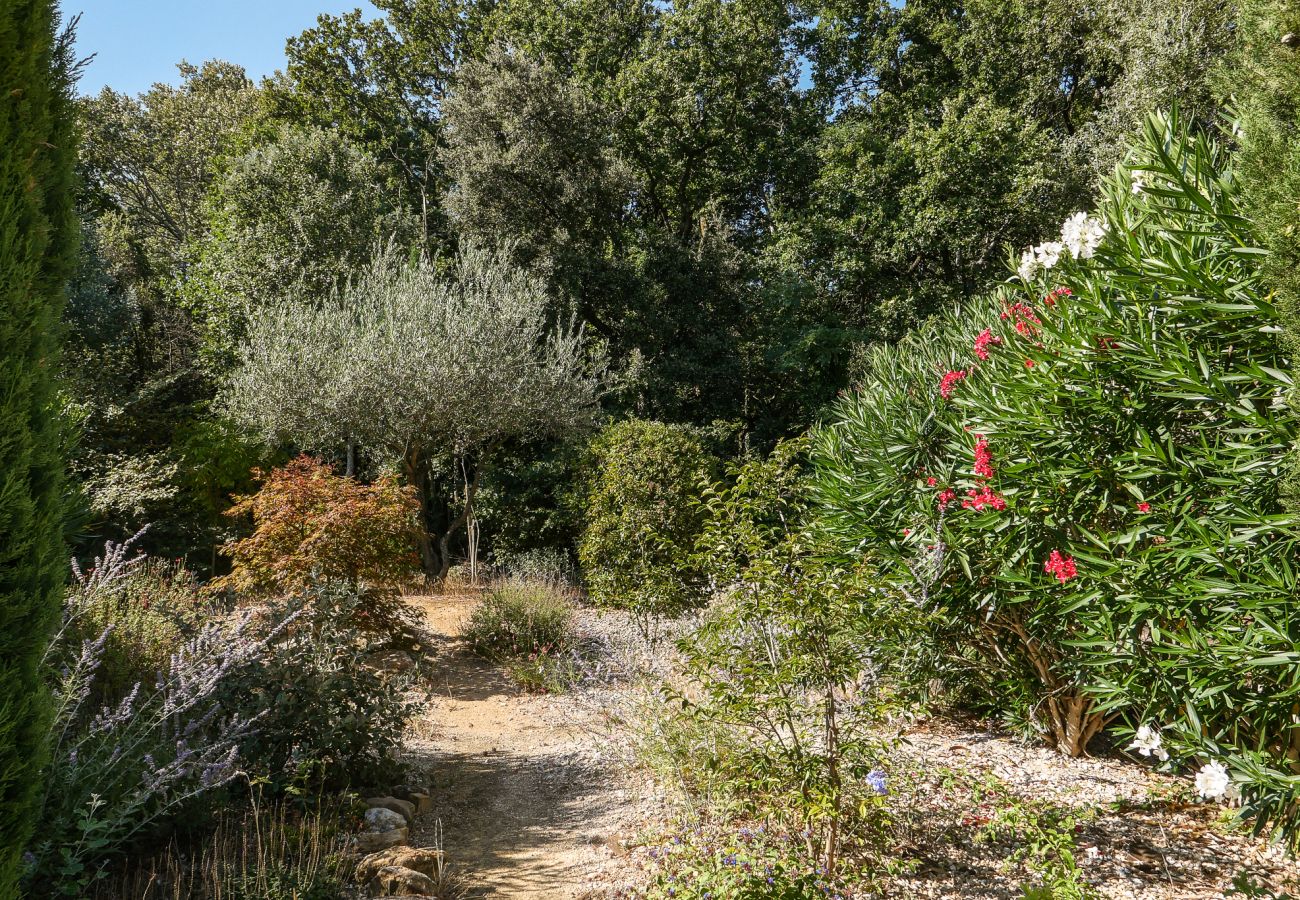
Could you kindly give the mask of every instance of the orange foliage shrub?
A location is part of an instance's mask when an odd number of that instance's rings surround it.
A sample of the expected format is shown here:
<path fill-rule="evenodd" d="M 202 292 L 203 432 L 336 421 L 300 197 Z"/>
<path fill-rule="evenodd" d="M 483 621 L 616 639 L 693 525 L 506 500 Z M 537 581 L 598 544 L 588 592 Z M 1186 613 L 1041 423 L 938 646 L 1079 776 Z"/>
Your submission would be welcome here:
<path fill-rule="evenodd" d="M 236 517 L 251 514 L 255 531 L 248 537 L 226 543 L 224 549 L 233 562 L 232 573 L 216 581 L 217 586 L 256 593 L 300 589 L 314 578 L 342 579 L 352 584 L 391 584 L 410 574 L 419 565 L 414 549 L 418 503 L 412 489 L 400 486 L 394 477 L 383 478 L 370 485 L 337 474 L 320 460 L 304 455 L 268 473 L 258 493 L 240 498 L 227 514 Z"/>

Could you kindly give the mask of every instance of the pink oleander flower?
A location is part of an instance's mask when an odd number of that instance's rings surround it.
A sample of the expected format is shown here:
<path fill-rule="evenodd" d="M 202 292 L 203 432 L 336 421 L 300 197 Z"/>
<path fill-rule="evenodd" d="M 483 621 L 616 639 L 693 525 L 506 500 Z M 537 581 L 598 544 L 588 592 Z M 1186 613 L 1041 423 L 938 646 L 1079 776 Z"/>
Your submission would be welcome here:
<path fill-rule="evenodd" d="M 936 499 L 939 505 L 943 506 L 952 501 L 956 498 L 956 494 L 954 490 L 946 488 L 937 493 Z"/>
<path fill-rule="evenodd" d="M 1003 320 L 1013 320 L 1017 332 L 1023 336 L 1032 336 L 1036 330 L 1035 326 L 1041 325 L 1041 321 L 1032 307 L 1025 303 L 1017 302 L 1008 306 L 1000 315 Z"/>
<path fill-rule="evenodd" d="M 1137 505 L 1137 509 L 1142 513 L 1149 513 L 1151 509 L 1150 503 L 1146 502 L 1139 502 Z"/>
<path fill-rule="evenodd" d="M 974 351 L 977 357 L 982 361 L 989 359 L 989 352 L 988 347 L 1002 344 L 1001 338 L 992 334 L 991 330 L 986 328 L 975 340 L 974 345 Z"/>
<path fill-rule="evenodd" d="M 968 373 L 962 370 L 953 370 L 944 374 L 941 380 L 939 391 L 942 398 L 949 399 L 951 396 L 957 383 L 966 377 Z"/>
<path fill-rule="evenodd" d="M 991 463 L 991 455 L 988 449 L 988 441 L 980 434 L 977 438 L 974 450 L 974 475 L 980 478 L 989 479 L 994 477 L 994 470 Z"/>
<path fill-rule="evenodd" d="M 1062 555 L 1059 550 L 1053 550 L 1044 565 L 1045 572 L 1055 576 L 1059 583 L 1064 584 L 1077 575 L 1077 568 L 1072 557 Z"/>
<path fill-rule="evenodd" d="M 998 495 L 987 485 L 982 485 L 978 490 L 974 489 L 968 490 L 968 497 L 962 503 L 963 508 L 981 511 L 988 507 L 998 511 L 1005 510 L 1007 504 L 1004 498 Z"/>
<path fill-rule="evenodd" d="M 1044 303 L 1048 306 L 1054 306 L 1058 300 L 1067 297 L 1072 296 L 1072 291 L 1067 287 L 1058 287 L 1047 294 L 1044 298 Z"/>
<path fill-rule="evenodd" d="M 1026 358 L 1024 361 L 1024 365 L 1026 369 L 1033 368 L 1035 364 L 1032 359 Z"/>
<path fill-rule="evenodd" d="M 936 477 L 932 476 L 927 477 L 927 485 L 931 487 L 936 486 L 938 482 Z"/>

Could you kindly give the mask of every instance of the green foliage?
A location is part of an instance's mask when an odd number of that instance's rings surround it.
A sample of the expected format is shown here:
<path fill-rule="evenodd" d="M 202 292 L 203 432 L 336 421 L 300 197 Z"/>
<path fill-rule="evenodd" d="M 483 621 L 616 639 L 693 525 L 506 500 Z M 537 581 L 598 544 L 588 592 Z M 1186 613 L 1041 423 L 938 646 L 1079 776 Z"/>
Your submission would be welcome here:
<path fill-rule="evenodd" d="M 212 230 L 196 250 L 197 264 L 185 283 L 186 302 L 194 310 L 213 361 L 222 369 L 230 363 L 246 326 L 247 305 L 266 306 L 291 298 L 317 304 L 371 258 L 375 248 L 390 240 L 405 246 L 411 239 L 412 223 L 408 212 L 377 188 L 387 176 L 376 158 L 329 129 L 285 128 L 269 143 L 258 145 L 228 163 L 211 196 L 206 216 Z"/>
<path fill-rule="evenodd" d="M 844 900 L 866 886 L 869 876 L 846 865 L 828 873 L 808 851 L 802 835 L 764 827 L 725 828 L 709 824 L 678 835 L 654 850 L 655 867 L 653 883 L 635 896 L 653 900 L 703 900 L 710 897 L 719 900 L 825 900 Z"/>
<path fill-rule="evenodd" d="M 780 446 L 771 458 L 733 466 L 727 485 L 709 490 L 704 503 L 714 522 L 700 546 L 705 558 L 715 560 L 713 575 L 727 589 L 723 599 L 710 608 L 697 632 L 679 642 L 691 686 L 683 702 L 689 715 L 736 732 L 739 739 L 721 743 L 726 752 L 710 754 L 708 761 L 746 814 L 790 819 L 790 826 L 804 829 L 809 850 L 832 872 L 847 834 L 873 827 L 887 786 L 881 763 L 885 746 L 872 730 L 890 707 L 891 663 L 917 634 L 922 613 L 875 577 L 871 567 L 860 562 L 846 565 L 826 556 L 815 533 L 806 529 L 806 493 L 801 478 L 800 446 Z"/>
<path fill-rule="evenodd" d="M 285 466 L 269 472 L 258 493 L 241 498 L 227 513 L 233 517 L 252 516 L 253 533 L 224 547 L 233 564 L 230 574 L 214 582 L 215 587 L 229 587 L 242 592 L 275 592 L 302 588 L 314 580 L 343 580 L 353 586 L 389 586 L 411 575 L 418 568 L 414 548 L 417 503 L 412 490 L 400 487 L 393 476 L 383 477 L 370 486 L 334 473 L 326 464 L 302 455 Z"/>
<path fill-rule="evenodd" d="M 1282 509 L 1281 489 L 1296 426 L 1281 401 L 1291 384 L 1277 339 L 1281 313 L 1261 285 L 1261 251 L 1241 210 L 1241 193 L 1230 155 L 1206 134 L 1188 131 L 1175 120 L 1154 117 L 1119 173 L 1105 186 L 1101 214 L 1108 233 L 1092 260 L 1065 260 L 1048 273 L 1052 281 L 1012 282 L 997 294 L 941 321 L 942 351 L 907 341 L 840 408 L 837 422 L 819 435 L 818 489 L 827 527 L 845 550 L 868 543 L 899 572 L 911 572 L 923 546 L 939 545 L 946 555 L 930 601 L 963 629 L 991 669 L 1012 656 L 1036 678 L 1040 724 L 1065 751 L 1082 752 L 1090 736 L 1116 715 L 1164 727 L 1170 750 L 1185 759 L 1222 759 L 1247 795 L 1245 810 L 1260 825 L 1296 833 L 1292 809 L 1290 692 L 1294 677 L 1296 522 Z M 937 389 L 946 369 L 966 371 L 945 402 Z M 916 409 L 891 426 L 886 409 L 915 397 Z M 947 349 L 964 345 L 964 354 L 923 374 Z M 984 361 L 976 358 L 974 339 L 987 327 Z"/>
<path fill-rule="evenodd" d="M 199 597 L 193 574 L 179 565 L 149 558 L 106 587 L 73 584 L 65 601 L 66 631 L 61 639 L 71 646 L 104 640 L 91 691 L 100 702 L 117 702 L 136 685 L 154 680 L 158 672 L 167 670 L 172 654 L 211 610 Z"/>
<path fill-rule="evenodd" d="M 357 446 L 399 469 L 420 500 L 420 551 L 427 574 L 444 578 L 451 564 L 449 539 L 468 522 L 481 475 L 503 444 L 580 434 L 594 417 L 603 388 L 603 359 L 587 350 L 582 329 L 551 321 L 544 286 L 534 277 L 512 265 L 506 254 L 466 245 L 446 270 L 428 260 L 408 265 L 390 246 L 327 303 L 314 306 L 287 303 L 256 314 L 237 369 L 226 380 L 223 401 L 228 413 L 271 443 L 290 442 L 306 448 Z M 465 484 L 456 510 L 448 512 L 449 499 L 436 493 L 433 465 L 438 462 Z"/>
<path fill-rule="evenodd" d="M 1282 341 L 1293 359 L 1300 348 L 1300 332 L 1296 325 L 1300 304 L 1300 219 L 1294 200 L 1300 188 L 1300 51 L 1293 36 L 1300 32 L 1300 4 L 1292 0 L 1247 0 L 1241 4 L 1241 46 L 1223 72 L 1223 87 L 1232 94 L 1240 124 L 1237 136 L 1242 148 L 1239 166 L 1242 176 L 1245 208 L 1249 209 L 1262 246 L 1270 251 L 1262 263 L 1265 281 L 1282 312 Z M 1300 508 L 1300 474 L 1294 474 L 1288 486 L 1290 508 Z M 1293 395 L 1290 399 L 1294 407 L 1298 399 Z"/>
<path fill-rule="evenodd" d="M 45 754 L 44 731 L 51 711 L 39 668 L 44 646 L 55 624 L 63 572 L 63 463 L 59 456 L 61 433 L 54 392 L 58 361 L 57 328 L 64 301 L 64 288 L 75 267 L 78 230 L 73 209 L 76 142 L 72 101 L 74 74 L 70 33 L 57 38 L 58 10 L 52 0 L 20 0 L 0 8 L 0 449 L 6 462 L 0 477 L 0 898 L 14 898 L 21 850 L 32 830 Z"/>
<path fill-rule="evenodd" d="M 490 657 L 503 656 L 549 656 L 568 650 L 573 643 L 573 603 L 551 583 L 508 580 L 494 584 L 473 611 L 463 631 L 465 637 L 476 652 Z"/>
<path fill-rule="evenodd" d="M 356 626 L 369 615 L 369 599 L 345 584 L 325 582 L 269 605 L 271 622 L 298 615 L 255 662 L 223 685 L 223 698 L 230 708 L 244 715 L 262 715 L 257 728 L 239 743 L 240 758 L 254 777 L 266 780 L 274 790 L 306 795 L 351 787 L 361 789 L 395 783 L 404 772 L 399 756 L 406 724 L 416 708 L 401 682 L 375 669 L 369 656 L 389 646 L 390 634 Z"/>
<path fill-rule="evenodd" d="M 585 474 L 579 487 L 585 527 L 578 547 L 583 576 L 593 599 L 598 603 L 627 608 L 644 613 L 673 613 L 702 603 L 707 575 L 695 558 L 695 545 L 705 524 L 705 514 L 698 502 L 714 473 L 716 462 L 697 435 L 682 427 L 637 420 L 626 420 L 606 427 L 590 444 Z"/>

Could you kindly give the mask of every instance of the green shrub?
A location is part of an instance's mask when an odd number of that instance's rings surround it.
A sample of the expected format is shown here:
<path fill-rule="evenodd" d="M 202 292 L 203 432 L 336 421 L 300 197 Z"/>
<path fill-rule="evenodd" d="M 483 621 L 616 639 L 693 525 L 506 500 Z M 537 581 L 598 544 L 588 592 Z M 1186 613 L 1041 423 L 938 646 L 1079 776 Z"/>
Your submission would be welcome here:
<path fill-rule="evenodd" d="M 472 612 L 463 633 L 475 651 L 489 657 L 514 657 L 541 654 L 555 655 L 572 645 L 573 604 L 559 590 L 549 584 L 518 581 L 502 581 L 494 585 Z"/>
<path fill-rule="evenodd" d="M 73 582 L 66 603 L 68 622 L 62 640 L 72 644 L 103 639 L 93 690 L 98 700 L 117 700 L 137 684 L 151 682 L 159 672 L 167 669 L 171 656 L 195 630 L 212 608 L 202 597 L 193 576 L 179 564 L 144 557 L 119 578 L 106 584 L 91 583 L 84 579 Z M 134 545 L 134 538 L 125 545 Z"/>
<path fill-rule="evenodd" d="M 990 670 L 1032 672 L 1039 724 L 1063 751 L 1077 753 L 1110 721 L 1160 725 L 1179 765 L 1225 762 L 1258 823 L 1299 834 L 1300 775 L 1291 748 L 1299 738 L 1289 697 L 1299 673 L 1295 519 L 1282 508 L 1281 492 L 1296 425 L 1282 400 L 1291 383 L 1278 342 L 1279 312 L 1260 284 L 1261 251 L 1242 211 L 1232 156 L 1205 134 L 1190 134 L 1174 118 L 1153 118 L 1123 168 L 1105 186 L 1100 216 L 1106 234 L 1092 259 L 1063 257 L 1046 279 L 1017 280 L 938 324 L 939 350 L 916 339 L 878 357 L 876 370 L 817 439 L 817 492 L 824 525 L 844 553 L 868 546 L 902 578 L 937 548 L 943 564 L 927 602 L 963 634 Z M 960 357 L 925 371 L 955 346 L 968 348 Z M 916 405 L 896 422 L 886 410 Z"/>
<path fill-rule="evenodd" d="M 765 900 L 821 900 L 859 896 L 858 891 L 869 885 L 870 876 L 859 867 L 839 864 L 829 871 L 808 850 L 803 834 L 759 826 L 724 827 L 711 824 L 687 830 L 653 849 L 653 879 L 649 886 L 635 895 L 650 900 L 739 900 L 756 897 Z"/>
<path fill-rule="evenodd" d="M 592 598 L 598 603 L 650 613 L 669 613 L 700 604 L 706 595 L 706 578 L 695 557 L 695 547 L 707 517 L 697 503 L 717 464 L 696 435 L 684 427 L 630 419 L 605 428 L 590 445 L 586 476 L 581 487 L 585 526 L 579 545 L 579 561 Z"/>
<path fill-rule="evenodd" d="M 291 619 L 289 627 L 273 638 L 254 663 L 226 682 L 222 694 L 228 706 L 246 717 L 260 716 L 255 730 L 239 742 L 240 759 L 251 774 L 268 780 L 275 789 L 295 792 L 374 787 L 393 783 L 403 772 L 398 756 L 407 722 L 414 711 L 414 701 L 406 699 L 403 684 L 370 666 L 368 657 L 390 645 L 386 633 L 358 629 L 354 623 L 369 610 L 369 600 L 344 583 L 321 583 L 267 607 L 268 622 Z"/>

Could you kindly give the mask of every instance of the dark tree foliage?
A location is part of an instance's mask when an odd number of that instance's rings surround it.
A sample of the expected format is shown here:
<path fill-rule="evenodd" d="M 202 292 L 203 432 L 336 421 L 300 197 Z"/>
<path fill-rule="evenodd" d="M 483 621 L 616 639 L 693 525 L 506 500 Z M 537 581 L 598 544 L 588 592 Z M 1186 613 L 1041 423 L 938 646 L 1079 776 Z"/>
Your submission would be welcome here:
<path fill-rule="evenodd" d="M 48 713 L 39 665 L 57 615 L 64 568 L 63 525 L 63 467 L 59 455 L 60 434 L 54 395 L 58 325 L 66 281 L 74 266 L 77 236 L 73 183 L 76 144 L 70 95 L 75 74 L 68 37 L 57 37 L 58 6 L 49 0 L 16 0 L 0 7 L 0 450 L 6 463 L 0 474 L 0 898 L 15 898 L 21 850 L 30 834 L 43 757 Z"/>
<path fill-rule="evenodd" d="M 1300 3 L 1295 0 L 1248 0 L 1242 4 L 1243 45 L 1225 74 L 1226 88 L 1235 95 L 1241 122 L 1243 186 L 1263 243 L 1270 252 L 1262 267 L 1269 288 L 1275 292 L 1285 325 L 1281 340 L 1293 360 L 1300 347 L 1300 215 L 1296 200 L 1300 193 Z M 1300 472 L 1292 476 L 1289 488 L 1292 509 L 1300 508 Z M 1300 403 L 1293 394 L 1292 405 Z"/>

